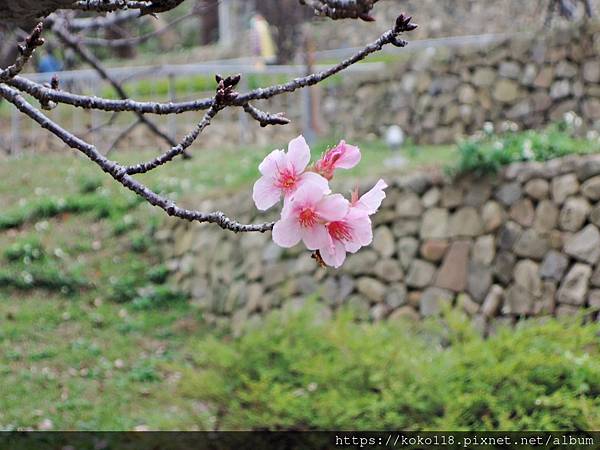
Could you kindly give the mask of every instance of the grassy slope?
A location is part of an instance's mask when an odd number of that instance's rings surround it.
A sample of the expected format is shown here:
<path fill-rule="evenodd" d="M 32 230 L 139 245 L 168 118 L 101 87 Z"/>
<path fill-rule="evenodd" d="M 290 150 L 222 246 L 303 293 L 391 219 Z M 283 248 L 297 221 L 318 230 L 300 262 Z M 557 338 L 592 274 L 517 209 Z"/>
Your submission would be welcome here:
<path fill-rule="evenodd" d="M 197 310 L 174 292 L 177 287 L 160 285 L 160 265 L 155 250 L 147 245 L 149 233 L 163 217 L 163 213 L 137 201 L 136 197 L 118 186 L 86 160 L 66 150 L 64 154 L 47 155 L 0 161 L 0 224 L 5 224 L 0 236 L 0 388 L 0 428 L 33 427 L 50 418 L 55 429 L 130 429 L 138 425 L 164 429 L 189 429 L 198 425 L 203 409 L 202 402 L 176 395 L 175 388 L 181 366 L 185 367 L 198 340 L 206 333 Z M 257 175 L 257 165 L 269 149 L 243 149 L 236 152 L 197 151 L 194 160 L 177 162 L 140 178 L 151 186 L 179 197 L 185 192 L 185 203 L 193 206 L 195 198 L 218 191 L 248 188 Z M 363 144 L 364 162 L 354 174 L 383 173 L 384 161 L 389 154 L 380 143 Z M 450 148 L 440 147 L 413 152 L 412 165 L 422 165 L 449 159 Z M 140 295 L 139 288 L 159 293 L 154 295 Z M 8 228 L 11 221 L 24 222 L 20 226 Z M 144 159 L 153 156 L 147 153 L 136 157 Z M 170 302 L 167 308 L 155 304 Z M 40 290 L 36 285 L 50 286 Z M 124 159 L 133 159 L 130 152 Z"/>

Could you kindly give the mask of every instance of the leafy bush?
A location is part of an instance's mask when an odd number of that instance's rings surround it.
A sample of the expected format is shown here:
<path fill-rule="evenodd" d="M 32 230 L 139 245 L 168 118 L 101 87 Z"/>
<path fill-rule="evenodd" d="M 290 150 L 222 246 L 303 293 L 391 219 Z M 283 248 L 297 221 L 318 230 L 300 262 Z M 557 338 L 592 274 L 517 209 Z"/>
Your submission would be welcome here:
<path fill-rule="evenodd" d="M 160 376 L 156 369 L 155 365 L 150 361 L 143 361 L 143 362 L 133 367 L 131 371 L 129 376 L 130 380 L 135 382 L 146 383 L 155 382 L 160 380 Z"/>
<path fill-rule="evenodd" d="M 79 191 L 84 194 L 92 193 L 96 191 L 100 188 L 102 184 L 102 180 L 97 178 L 89 177 L 81 177 L 79 180 Z"/>
<path fill-rule="evenodd" d="M 221 411 L 222 429 L 383 429 L 526 430 L 597 429 L 600 424 L 600 346 L 598 325 L 550 320 L 545 323 L 529 322 L 514 329 L 501 329 L 496 336 L 484 340 L 468 325 L 468 321 L 454 313 L 449 316 L 443 328 L 430 323 L 427 333 L 406 323 L 357 324 L 347 315 L 326 323 L 315 320 L 318 315 L 306 311 L 292 316 L 274 315 L 266 324 L 231 342 L 210 338 L 200 341 L 192 351 L 195 367 L 184 369 L 180 389 L 184 395 L 212 404 Z"/>
<path fill-rule="evenodd" d="M 62 270 L 63 262 L 58 260 L 56 256 L 46 250 L 39 240 L 35 237 L 28 237 L 14 243 L 4 251 L 4 255 L 9 264 L 0 266 L 0 288 L 11 288 L 19 290 L 43 289 L 65 293 L 71 293 L 81 288 L 88 287 L 89 283 L 84 277 L 72 270 Z"/>
<path fill-rule="evenodd" d="M 131 239 L 131 248 L 133 252 L 138 253 L 143 253 L 152 245 L 152 241 L 149 236 L 141 233 L 136 233 Z"/>
<path fill-rule="evenodd" d="M 44 259 L 45 255 L 43 246 L 37 238 L 32 238 L 19 241 L 14 243 L 4 250 L 4 257 L 10 262 L 20 261 L 25 263 L 29 263 L 33 261 Z"/>
<path fill-rule="evenodd" d="M 162 264 L 151 268 L 148 272 L 148 279 L 153 283 L 160 284 L 164 284 L 167 280 L 170 273 L 169 269 L 166 265 Z"/>
<path fill-rule="evenodd" d="M 186 295 L 168 286 L 150 286 L 140 290 L 140 295 L 133 299 L 132 307 L 139 310 L 146 310 L 165 307 L 169 306 L 176 302 L 183 302 L 188 300 Z"/>
<path fill-rule="evenodd" d="M 168 269 L 160 267 L 155 270 L 151 270 L 144 274 L 128 274 L 122 277 L 112 281 L 108 291 L 108 299 L 116 303 L 131 303 L 132 307 L 139 310 L 145 310 L 164 307 L 177 302 L 182 302 L 188 299 L 186 295 L 171 287 L 163 284 L 168 276 Z"/>
<path fill-rule="evenodd" d="M 136 219 L 130 214 L 126 214 L 118 219 L 113 225 L 113 233 L 116 237 L 124 234 L 138 227 L 138 223 Z"/>
<path fill-rule="evenodd" d="M 0 287 L 5 288 L 10 287 L 19 290 L 44 289 L 52 291 L 58 291 L 64 294 L 72 293 L 82 288 L 89 287 L 89 282 L 81 276 L 75 273 L 62 271 L 55 264 L 47 262 L 43 264 L 29 266 L 23 270 L 12 267 L 0 269 Z"/>
<path fill-rule="evenodd" d="M 574 123 L 578 118 L 567 115 L 566 120 L 552 125 L 541 131 L 531 130 L 520 132 L 510 126 L 505 127 L 505 131 L 495 135 L 490 129 L 458 144 L 458 152 L 459 160 L 449 171 L 460 174 L 473 172 L 478 175 L 496 172 L 504 166 L 514 162 L 525 161 L 544 161 L 576 153 L 588 153 L 600 150 L 598 143 L 576 137 Z"/>
<path fill-rule="evenodd" d="M 140 277 L 133 274 L 128 274 L 124 276 L 110 281 L 110 285 L 108 288 L 108 299 L 116 303 L 126 303 L 132 301 L 137 295 L 137 289 L 143 284 L 144 280 Z"/>

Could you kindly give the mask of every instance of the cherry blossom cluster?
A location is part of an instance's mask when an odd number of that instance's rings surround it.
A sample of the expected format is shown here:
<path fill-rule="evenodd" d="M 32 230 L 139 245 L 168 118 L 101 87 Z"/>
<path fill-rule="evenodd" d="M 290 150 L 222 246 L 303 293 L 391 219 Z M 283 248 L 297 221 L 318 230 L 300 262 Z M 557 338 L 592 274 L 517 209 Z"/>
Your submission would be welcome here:
<path fill-rule="evenodd" d="M 261 176 L 254 184 L 253 199 L 257 208 L 264 211 L 279 203 L 283 198 L 283 206 L 280 219 L 274 225 L 272 235 L 274 242 L 281 247 L 290 248 L 302 242 L 309 250 L 314 251 L 319 259 L 329 266 L 339 268 L 345 260 L 347 252 L 354 253 L 364 246 L 370 245 L 373 238 L 372 225 L 370 217 L 377 211 L 386 195 L 384 190 L 388 185 L 380 179 L 371 190 L 359 197 L 358 190 L 353 191 L 349 200 L 338 193 L 332 193 L 329 183 L 337 169 L 351 169 L 360 162 L 361 156 L 359 148 L 348 144 L 343 140 L 336 146 L 328 150 L 314 163 L 310 166 L 311 152 L 304 138 L 300 136 L 289 142 L 288 151 L 274 150 L 258 165 Z"/>

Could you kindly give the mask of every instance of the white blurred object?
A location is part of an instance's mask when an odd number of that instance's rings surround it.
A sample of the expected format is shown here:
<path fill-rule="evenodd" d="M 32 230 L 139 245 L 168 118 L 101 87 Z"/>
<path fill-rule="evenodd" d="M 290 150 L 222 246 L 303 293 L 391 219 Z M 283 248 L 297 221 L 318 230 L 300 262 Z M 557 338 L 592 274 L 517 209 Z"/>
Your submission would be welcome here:
<path fill-rule="evenodd" d="M 402 145 L 404 143 L 405 137 L 403 130 L 397 125 L 392 125 L 387 129 L 385 139 L 388 146 L 393 150 L 398 150 Z"/>
<path fill-rule="evenodd" d="M 408 162 L 406 158 L 398 154 L 397 154 L 390 158 L 387 158 L 384 162 L 385 167 L 392 168 L 399 168 L 405 166 Z"/>
<path fill-rule="evenodd" d="M 494 125 L 492 122 L 488 121 L 487 120 L 484 124 L 483 129 L 484 132 L 489 135 L 493 134 L 494 130 Z"/>

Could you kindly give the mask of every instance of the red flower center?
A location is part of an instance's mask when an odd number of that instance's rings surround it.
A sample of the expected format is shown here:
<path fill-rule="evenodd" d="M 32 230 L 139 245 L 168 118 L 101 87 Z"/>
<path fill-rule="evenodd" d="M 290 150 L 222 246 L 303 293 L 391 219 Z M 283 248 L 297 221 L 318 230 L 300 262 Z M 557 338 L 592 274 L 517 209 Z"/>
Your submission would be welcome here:
<path fill-rule="evenodd" d="M 300 212 L 298 216 L 299 223 L 303 227 L 309 228 L 315 225 L 318 221 L 318 215 L 312 207 L 304 207 Z"/>
<path fill-rule="evenodd" d="M 277 182 L 277 186 L 281 189 L 285 191 L 289 191 L 293 189 L 297 182 L 297 175 L 293 169 L 287 168 L 279 171 L 279 176 Z"/>
<path fill-rule="evenodd" d="M 336 221 L 330 223 L 327 227 L 330 235 L 334 240 L 343 241 L 350 241 L 352 238 L 352 228 L 347 222 L 343 221 Z"/>

